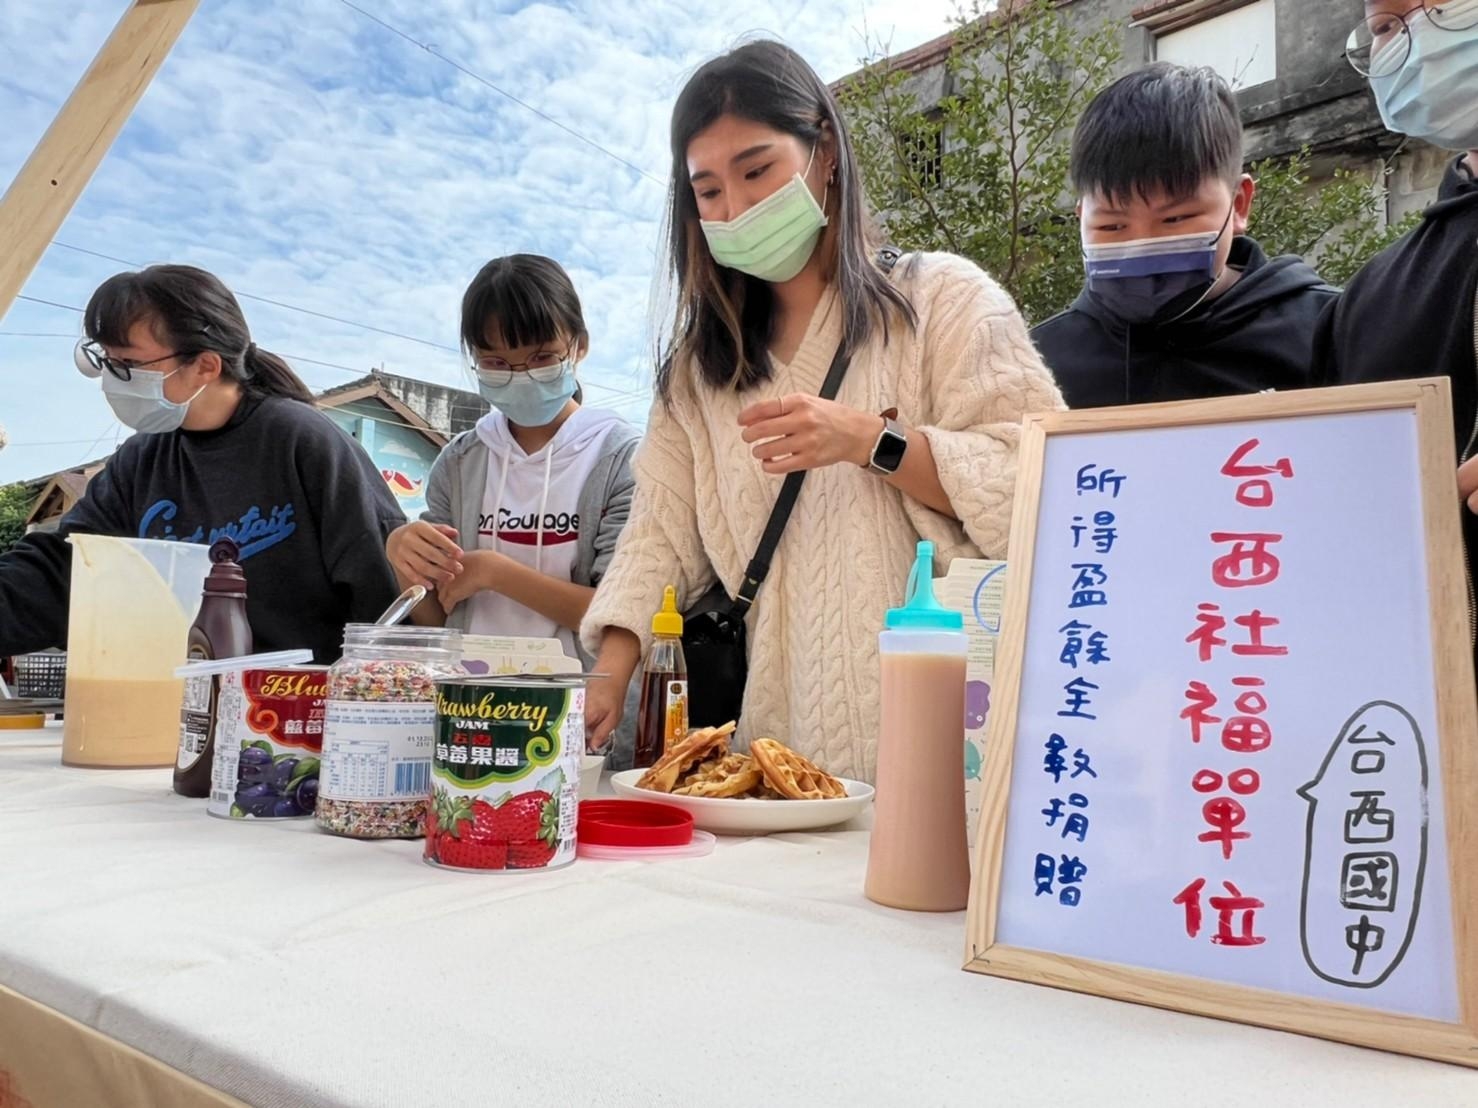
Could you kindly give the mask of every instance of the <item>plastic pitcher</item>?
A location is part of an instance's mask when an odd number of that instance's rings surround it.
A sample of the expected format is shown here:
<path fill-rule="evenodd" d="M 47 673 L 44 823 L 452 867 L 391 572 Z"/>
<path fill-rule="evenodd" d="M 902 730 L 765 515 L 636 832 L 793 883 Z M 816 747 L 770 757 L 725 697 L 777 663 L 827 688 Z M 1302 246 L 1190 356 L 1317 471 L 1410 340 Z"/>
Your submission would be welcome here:
<path fill-rule="evenodd" d="M 178 746 L 183 683 L 173 672 L 186 661 L 188 633 L 201 602 L 203 584 L 210 565 L 207 545 L 75 534 L 68 540 L 73 547 L 64 730 L 62 760 L 67 765 L 103 767 L 173 766 Z"/>

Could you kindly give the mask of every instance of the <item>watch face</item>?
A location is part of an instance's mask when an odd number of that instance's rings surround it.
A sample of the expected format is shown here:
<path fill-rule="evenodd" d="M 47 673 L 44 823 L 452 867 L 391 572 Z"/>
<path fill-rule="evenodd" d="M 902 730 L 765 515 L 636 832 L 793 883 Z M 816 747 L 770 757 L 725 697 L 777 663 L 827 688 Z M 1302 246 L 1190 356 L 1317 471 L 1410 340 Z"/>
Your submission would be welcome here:
<path fill-rule="evenodd" d="M 896 472 L 901 464 L 907 444 L 907 437 L 885 428 L 875 448 L 872 461 L 873 468 L 889 473 Z"/>

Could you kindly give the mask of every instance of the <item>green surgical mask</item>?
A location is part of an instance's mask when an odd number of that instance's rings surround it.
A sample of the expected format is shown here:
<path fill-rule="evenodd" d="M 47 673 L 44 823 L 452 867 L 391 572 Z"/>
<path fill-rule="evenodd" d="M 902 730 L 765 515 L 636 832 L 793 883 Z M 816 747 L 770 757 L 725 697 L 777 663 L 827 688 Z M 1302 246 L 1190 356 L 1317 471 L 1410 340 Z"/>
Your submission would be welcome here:
<path fill-rule="evenodd" d="M 793 279 L 809 261 L 827 219 L 807 185 L 802 174 L 797 174 L 773 194 L 731 221 L 699 221 L 715 262 L 767 282 L 782 283 Z"/>

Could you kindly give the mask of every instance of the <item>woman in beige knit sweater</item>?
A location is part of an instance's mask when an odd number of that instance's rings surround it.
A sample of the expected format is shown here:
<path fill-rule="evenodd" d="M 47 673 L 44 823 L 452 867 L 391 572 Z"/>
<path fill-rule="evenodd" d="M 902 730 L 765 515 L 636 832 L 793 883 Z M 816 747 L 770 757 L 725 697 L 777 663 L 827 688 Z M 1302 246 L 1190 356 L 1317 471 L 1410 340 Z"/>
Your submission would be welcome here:
<path fill-rule="evenodd" d="M 918 538 L 934 540 L 941 569 L 956 557 L 1003 556 L 1009 529 L 1019 425 L 1025 412 L 1061 407 L 1060 395 L 1034 349 L 1014 304 L 991 278 L 968 261 L 942 253 L 905 256 L 888 275 L 876 264 L 858 166 L 834 98 L 804 59 L 780 44 L 760 40 L 707 63 L 688 81 L 673 110 L 670 251 L 678 301 L 646 438 L 635 460 L 637 487 L 629 523 L 583 623 L 581 636 L 608 680 L 592 682 L 587 703 L 588 742 L 600 749 L 619 719 L 624 692 L 650 639 L 649 624 L 669 583 L 686 607 L 718 580 L 734 596 L 787 472 L 810 471 L 749 621 L 750 668 L 737 741 L 774 736 L 840 776 L 873 779 L 879 717 L 877 636 L 886 608 L 899 604 Z M 840 343 L 853 353 L 835 401 L 816 396 Z M 900 460 L 881 413 L 892 408 L 906 442 Z"/>

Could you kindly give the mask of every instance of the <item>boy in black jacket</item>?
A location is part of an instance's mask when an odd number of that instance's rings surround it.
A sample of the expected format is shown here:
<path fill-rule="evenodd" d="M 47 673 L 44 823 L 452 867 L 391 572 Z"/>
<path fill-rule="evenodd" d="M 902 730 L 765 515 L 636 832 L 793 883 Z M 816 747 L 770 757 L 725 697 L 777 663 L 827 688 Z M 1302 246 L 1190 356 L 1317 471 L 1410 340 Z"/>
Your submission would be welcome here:
<path fill-rule="evenodd" d="M 1454 422 L 1454 456 L 1460 487 L 1472 510 L 1478 512 L 1478 3 L 1430 4 L 1368 1 L 1365 20 L 1350 34 L 1346 58 L 1368 79 L 1387 128 L 1457 152 L 1445 172 L 1436 202 L 1423 213 L 1422 223 L 1367 264 L 1323 321 L 1317 346 L 1326 383 L 1341 384 L 1444 375 L 1451 379 Z M 1465 512 L 1464 529 L 1471 578 L 1478 584 L 1478 517 Z"/>
<path fill-rule="evenodd" d="M 1234 94 L 1213 70 L 1156 63 L 1121 78 L 1095 98 L 1076 125 L 1070 170 L 1081 224 L 1087 282 L 1072 307 L 1034 328 L 1031 334 L 1072 409 L 1207 397 L 1310 386 L 1312 338 L 1319 316 L 1338 293 L 1299 257 L 1269 258 L 1246 232 L 1256 184 L 1242 170 L 1242 130 Z"/>

